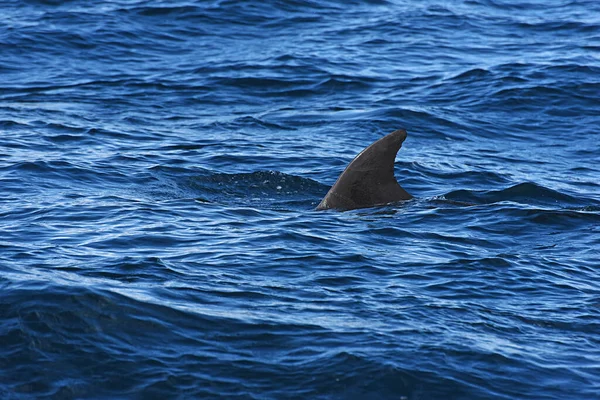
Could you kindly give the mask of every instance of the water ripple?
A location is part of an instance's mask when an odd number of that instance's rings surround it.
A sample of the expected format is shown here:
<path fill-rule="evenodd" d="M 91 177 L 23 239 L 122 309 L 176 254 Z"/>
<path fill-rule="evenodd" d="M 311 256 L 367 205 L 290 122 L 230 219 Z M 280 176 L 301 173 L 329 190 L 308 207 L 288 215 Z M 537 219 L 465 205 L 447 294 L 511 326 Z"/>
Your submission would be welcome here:
<path fill-rule="evenodd" d="M 598 255 L 600 243 L 598 56 L 600 23 L 596 1 L 471 0 L 452 2 L 279 0 L 263 3 L 237 1 L 107 2 L 30 0 L 3 4 L 0 74 L 0 320 L 1 398 L 148 398 L 483 399 L 591 399 L 600 392 Z M 316 212 L 315 207 L 351 159 L 372 141 L 402 126 L 410 133 L 394 164 L 398 180 L 415 198 L 409 202 L 345 212 Z"/>

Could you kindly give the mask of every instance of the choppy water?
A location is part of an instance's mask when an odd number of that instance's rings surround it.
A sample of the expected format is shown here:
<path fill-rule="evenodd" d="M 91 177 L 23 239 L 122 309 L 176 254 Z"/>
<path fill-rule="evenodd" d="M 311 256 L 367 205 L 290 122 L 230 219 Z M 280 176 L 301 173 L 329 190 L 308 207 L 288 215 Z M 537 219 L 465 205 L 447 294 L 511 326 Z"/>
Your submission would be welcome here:
<path fill-rule="evenodd" d="M 594 0 L 342 1 L 1 1 L 0 37 L 0 398 L 430 399 L 600 399 L 600 3 Z M 314 208 L 351 158 L 374 140 L 402 126 L 410 133 L 396 161 L 396 177 L 416 199 L 402 204 L 345 212 L 315 212 Z"/>

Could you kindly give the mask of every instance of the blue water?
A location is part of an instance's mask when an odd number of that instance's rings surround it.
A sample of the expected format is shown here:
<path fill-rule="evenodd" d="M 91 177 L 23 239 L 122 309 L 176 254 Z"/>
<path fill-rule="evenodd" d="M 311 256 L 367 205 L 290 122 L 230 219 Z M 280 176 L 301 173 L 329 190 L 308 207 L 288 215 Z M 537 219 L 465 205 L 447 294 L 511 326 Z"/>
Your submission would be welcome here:
<path fill-rule="evenodd" d="M 3 0 L 0 7 L 0 399 L 224 398 L 238 399 L 599 399 L 600 391 L 600 2 L 593 0 L 258 1 Z M 368 144 L 400 127 L 409 135 L 395 162 L 398 182 L 416 199 L 400 204 L 343 212 L 313 210 L 349 161 Z"/>

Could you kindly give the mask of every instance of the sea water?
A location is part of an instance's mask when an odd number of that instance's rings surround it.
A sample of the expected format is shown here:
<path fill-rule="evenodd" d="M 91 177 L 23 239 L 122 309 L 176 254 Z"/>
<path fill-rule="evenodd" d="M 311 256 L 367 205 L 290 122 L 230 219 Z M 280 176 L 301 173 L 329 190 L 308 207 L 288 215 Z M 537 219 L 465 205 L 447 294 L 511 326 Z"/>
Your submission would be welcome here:
<path fill-rule="evenodd" d="M 600 399 L 600 1 L 571 0 L 167 1 L 4 0 L 0 2 L 0 395 L 4 399 L 222 398 L 235 399 Z M 399 127 L 409 132 L 395 163 L 396 178 L 415 199 L 398 204 L 343 212 L 313 210 L 351 159 L 367 145 Z"/>

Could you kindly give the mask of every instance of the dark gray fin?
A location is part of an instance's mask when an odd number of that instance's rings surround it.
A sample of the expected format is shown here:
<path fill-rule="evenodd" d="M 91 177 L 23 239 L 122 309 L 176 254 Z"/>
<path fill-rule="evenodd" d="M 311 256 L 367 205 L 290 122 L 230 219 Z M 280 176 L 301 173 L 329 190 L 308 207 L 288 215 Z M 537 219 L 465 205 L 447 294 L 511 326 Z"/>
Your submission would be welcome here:
<path fill-rule="evenodd" d="M 346 168 L 332 187 L 317 207 L 316 210 L 332 209 L 347 210 L 370 207 L 409 199 L 413 197 L 399 185 L 394 176 L 394 163 L 396 155 L 407 136 L 406 130 L 401 129 L 393 132 L 375 142 L 358 154 Z"/>

